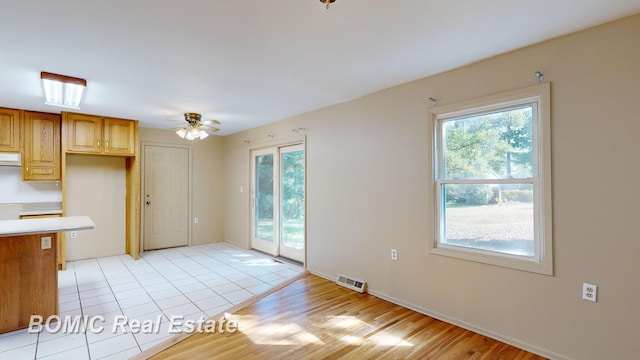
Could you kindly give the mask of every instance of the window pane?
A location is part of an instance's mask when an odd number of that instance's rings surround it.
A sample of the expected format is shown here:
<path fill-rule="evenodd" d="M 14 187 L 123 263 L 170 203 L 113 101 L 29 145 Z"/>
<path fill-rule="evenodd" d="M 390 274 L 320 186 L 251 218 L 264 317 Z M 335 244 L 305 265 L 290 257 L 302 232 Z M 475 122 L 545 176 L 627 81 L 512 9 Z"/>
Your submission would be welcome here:
<path fill-rule="evenodd" d="M 532 184 L 502 184 L 498 185 L 456 184 L 444 184 L 442 189 L 445 194 L 444 244 L 473 248 L 525 256 L 534 256 L 534 222 L 533 189 Z"/>
<path fill-rule="evenodd" d="M 268 241 L 273 241 L 274 233 L 274 227 L 273 200 L 274 190 L 273 181 L 274 173 L 273 154 L 261 155 L 256 157 L 256 167 L 255 171 L 256 177 L 255 181 L 256 185 L 255 228 L 255 236 L 260 239 Z"/>
<path fill-rule="evenodd" d="M 526 178 L 532 178 L 532 106 L 528 105 L 523 107 L 474 116 L 444 121 L 442 128 L 444 155 L 445 179 L 493 179 Z"/>
<path fill-rule="evenodd" d="M 283 245 L 298 249 L 304 249 L 304 219 L 305 215 L 304 198 L 304 151 L 298 151 L 282 153 L 281 160 L 281 181 L 282 185 L 281 196 L 281 209 L 282 213 L 281 220 L 282 231 L 281 240 Z"/>

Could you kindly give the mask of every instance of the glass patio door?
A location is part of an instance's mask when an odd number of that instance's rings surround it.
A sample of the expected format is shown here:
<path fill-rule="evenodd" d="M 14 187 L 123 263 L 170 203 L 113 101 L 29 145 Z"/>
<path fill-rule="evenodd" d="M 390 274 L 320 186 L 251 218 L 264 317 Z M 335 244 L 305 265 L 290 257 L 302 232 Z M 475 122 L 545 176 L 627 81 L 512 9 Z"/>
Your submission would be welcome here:
<path fill-rule="evenodd" d="M 269 149 L 257 150 L 252 153 L 252 184 L 251 188 L 252 202 L 252 248 L 277 256 L 278 249 L 277 228 L 277 215 L 279 212 L 278 189 L 276 176 L 278 167 L 278 158 L 276 149 Z"/>
<path fill-rule="evenodd" d="M 304 262 L 305 227 L 305 161 L 303 144 L 283 147 L 257 150 L 252 152 L 251 200 L 252 208 L 252 248 L 277 256 L 281 256 L 298 261 Z"/>
<path fill-rule="evenodd" d="M 305 155 L 303 145 L 297 145 L 280 148 L 280 247 L 279 251 L 281 256 L 299 261 L 304 263 L 305 225 Z"/>

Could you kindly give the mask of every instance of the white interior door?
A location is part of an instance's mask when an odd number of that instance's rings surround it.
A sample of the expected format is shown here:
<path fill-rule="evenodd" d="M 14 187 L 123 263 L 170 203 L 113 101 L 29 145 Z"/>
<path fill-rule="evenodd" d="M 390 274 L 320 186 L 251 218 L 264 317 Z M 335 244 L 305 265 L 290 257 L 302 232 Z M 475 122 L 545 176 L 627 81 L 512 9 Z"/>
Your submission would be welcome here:
<path fill-rule="evenodd" d="M 189 227 L 189 149 L 185 148 L 168 147 L 151 145 L 144 145 L 144 250 L 158 249 L 188 245 Z"/>
<path fill-rule="evenodd" d="M 282 256 L 304 263 L 305 233 L 305 157 L 303 144 L 294 146 L 278 147 L 252 151 L 251 163 L 252 173 L 251 193 L 252 213 L 252 248 L 277 256 Z"/>

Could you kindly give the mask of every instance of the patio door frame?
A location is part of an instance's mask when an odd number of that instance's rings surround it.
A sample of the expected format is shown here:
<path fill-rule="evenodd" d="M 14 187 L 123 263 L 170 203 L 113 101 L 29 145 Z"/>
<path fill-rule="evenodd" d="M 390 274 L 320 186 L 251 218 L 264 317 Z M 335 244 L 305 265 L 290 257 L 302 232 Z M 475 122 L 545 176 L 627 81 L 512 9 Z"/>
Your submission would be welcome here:
<path fill-rule="evenodd" d="M 270 145 L 266 147 L 257 147 L 250 149 L 250 169 L 249 173 L 250 179 L 250 248 L 267 253 L 276 257 L 280 256 L 304 263 L 306 263 L 306 250 L 307 246 L 306 241 L 306 203 L 306 178 L 307 169 L 306 158 L 306 143 L 304 139 L 300 140 Z M 282 219 L 281 198 L 281 168 L 280 160 L 283 153 L 301 150 L 304 152 L 304 211 L 305 215 L 304 219 L 304 236 L 303 249 L 295 249 L 281 245 L 282 239 L 282 234 L 281 223 Z M 274 171 L 273 186 L 274 199 L 273 204 L 273 214 L 274 221 L 273 238 L 272 242 L 258 238 L 255 233 L 256 231 L 256 208 L 257 204 L 256 193 L 256 156 L 264 155 L 273 154 L 273 167 Z"/>

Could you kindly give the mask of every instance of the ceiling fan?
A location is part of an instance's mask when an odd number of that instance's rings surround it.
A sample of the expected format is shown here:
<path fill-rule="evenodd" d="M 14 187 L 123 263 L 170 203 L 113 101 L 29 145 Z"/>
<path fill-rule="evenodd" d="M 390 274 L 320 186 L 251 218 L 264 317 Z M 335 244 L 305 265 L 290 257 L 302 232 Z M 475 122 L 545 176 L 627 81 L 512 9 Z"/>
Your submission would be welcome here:
<path fill-rule="evenodd" d="M 325 4 L 326 5 L 326 9 L 328 10 L 330 6 L 330 4 L 336 1 L 337 0 L 320 0 L 320 2 Z"/>
<path fill-rule="evenodd" d="M 194 140 L 198 138 L 202 140 L 209 136 L 210 134 L 219 131 L 219 129 L 209 125 L 215 124 L 216 125 L 221 123 L 216 120 L 201 120 L 201 114 L 195 113 L 185 113 L 184 115 L 186 124 L 180 127 L 176 128 L 176 134 L 180 137 L 184 139 L 190 140 Z"/>

